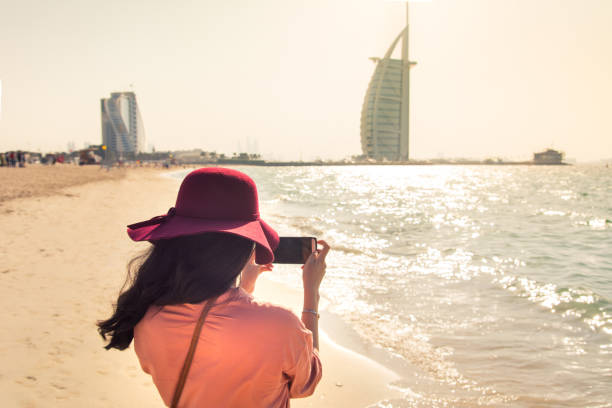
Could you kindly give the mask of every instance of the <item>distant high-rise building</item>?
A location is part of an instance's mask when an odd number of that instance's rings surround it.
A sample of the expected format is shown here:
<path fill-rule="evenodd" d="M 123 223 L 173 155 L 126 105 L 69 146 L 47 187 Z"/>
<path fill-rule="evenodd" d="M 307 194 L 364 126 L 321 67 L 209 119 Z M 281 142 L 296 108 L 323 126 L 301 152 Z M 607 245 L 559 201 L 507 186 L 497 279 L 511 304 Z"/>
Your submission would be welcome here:
<path fill-rule="evenodd" d="M 102 142 L 106 147 L 108 152 L 113 153 L 119 157 L 126 155 L 136 154 L 145 150 L 145 134 L 141 116 L 139 111 L 134 92 L 113 92 L 110 98 L 101 99 Z"/>
<path fill-rule="evenodd" d="M 393 42 L 383 58 L 371 58 L 377 64 L 370 82 L 363 104 L 361 116 L 361 142 L 363 154 L 367 157 L 377 160 L 402 161 L 409 160 L 409 98 L 410 68 L 417 63 L 409 61 L 408 44 L 409 44 L 408 3 L 406 3 L 406 26 Z M 402 59 L 391 59 L 394 50 L 401 38 L 402 42 Z"/>

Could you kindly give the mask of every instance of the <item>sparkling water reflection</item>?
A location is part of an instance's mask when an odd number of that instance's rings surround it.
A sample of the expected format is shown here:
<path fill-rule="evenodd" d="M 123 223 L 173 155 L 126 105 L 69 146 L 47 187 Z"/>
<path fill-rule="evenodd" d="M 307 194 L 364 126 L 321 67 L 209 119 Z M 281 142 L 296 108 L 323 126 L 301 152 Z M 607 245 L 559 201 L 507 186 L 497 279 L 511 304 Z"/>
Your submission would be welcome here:
<path fill-rule="evenodd" d="M 396 388 L 410 390 L 402 400 L 380 402 L 379 407 L 492 406 L 565 406 L 569 407 L 610 406 L 612 399 L 612 206 L 612 171 L 601 167 L 367 166 L 347 167 L 240 168 L 257 180 L 263 213 L 282 234 L 310 234 L 326 238 L 333 246 L 323 293 L 331 302 L 329 309 L 339 315 L 361 335 L 363 339 L 400 357 L 406 369 Z M 298 287 L 301 280 L 293 268 L 277 267 L 273 276 Z"/>

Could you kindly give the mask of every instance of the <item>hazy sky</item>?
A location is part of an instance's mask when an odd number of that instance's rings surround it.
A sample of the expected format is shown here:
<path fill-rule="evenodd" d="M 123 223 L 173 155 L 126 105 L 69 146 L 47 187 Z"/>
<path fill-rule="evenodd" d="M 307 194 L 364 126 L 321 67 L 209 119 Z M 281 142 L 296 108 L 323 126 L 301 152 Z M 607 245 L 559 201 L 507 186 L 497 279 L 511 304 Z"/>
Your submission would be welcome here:
<path fill-rule="evenodd" d="M 285 159 L 340 158 L 361 153 L 359 126 L 362 102 L 375 65 L 367 58 L 382 55 L 406 22 L 403 3 L 380 0 L 267 0 L 179 1 L 0 0 L 0 79 L 2 83 L 2 111 L 0 115 L 0 151 L 19 148 L 34 150 L 65 150 L 71 140 L 80 148 L 86 142 L 101 143 L 100 99 L 115 91 L 129 90 L 133 83 L 146 129 L 147 143 L 161 149 L 200 148 L 228 153 L 254 145 L 267 158 Z M 411 58 L 419 63 L 412 71 L 411 116 L 411 155 L 415 158 L 456 157 L 530 159 L 532 152 L 551 146 L 566 151 L 567 157 L 585 161 L 612 158 L 612 0 L 434 0 L 428 3 L 411 4 Z"/>

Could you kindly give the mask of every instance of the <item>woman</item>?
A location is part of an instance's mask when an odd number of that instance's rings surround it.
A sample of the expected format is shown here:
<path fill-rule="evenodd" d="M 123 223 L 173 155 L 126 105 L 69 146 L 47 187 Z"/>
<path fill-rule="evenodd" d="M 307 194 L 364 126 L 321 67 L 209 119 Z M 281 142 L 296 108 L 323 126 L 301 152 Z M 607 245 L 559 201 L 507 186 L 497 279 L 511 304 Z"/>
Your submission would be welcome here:
<path fill-rule="evenodd" d="M 126 349 L 134 339 L 135 349 L 143 370 L 150 374 L 166 405 L 186 407 L 287 407 L 291 398 L 311 395 L 321 377 L 321 363 L 318 353 L 318 315 L 319 287 L 325 273 L 325 259 L 330 247 L 323 241 L 319 241 L 323 248 L 312 254 L 303 267 L 304 305 L 301 320 L 287 309 L 257 301 L 251 296 L 258 274 L 272 269 L 273 251 L 278 245 L 278 234 L 259 217 L 257 190 L 254 183 L 247 175 L 231 169 L 203 168 L 190 173 L 182 182 L 175 207 L 170 209 L 166 215 L 128 226 L 128 234 L 135 241 L 149 240 L 153 245 L 146 253 L 129 264 L 128 288 L 119 296 L 114 313 L 109 319 L 98 323 L 100 333 L 104 339 L 110 338 L 107 348 Z"/>

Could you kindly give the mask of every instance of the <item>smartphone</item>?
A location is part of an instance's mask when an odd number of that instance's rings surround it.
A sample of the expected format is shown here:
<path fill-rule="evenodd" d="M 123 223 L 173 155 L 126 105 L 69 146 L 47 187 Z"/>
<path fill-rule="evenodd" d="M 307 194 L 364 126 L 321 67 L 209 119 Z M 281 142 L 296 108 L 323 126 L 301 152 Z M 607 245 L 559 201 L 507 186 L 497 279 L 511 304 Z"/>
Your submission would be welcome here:
<path fill-rule="evenodd" d="M 316 238 L 312 237 L 280 237 L 279 247 L 274 252 L 274 259 L 273 263 L 294 264 L 304 264 L 310 255 L 316 250 L 317 244 Z"/>

